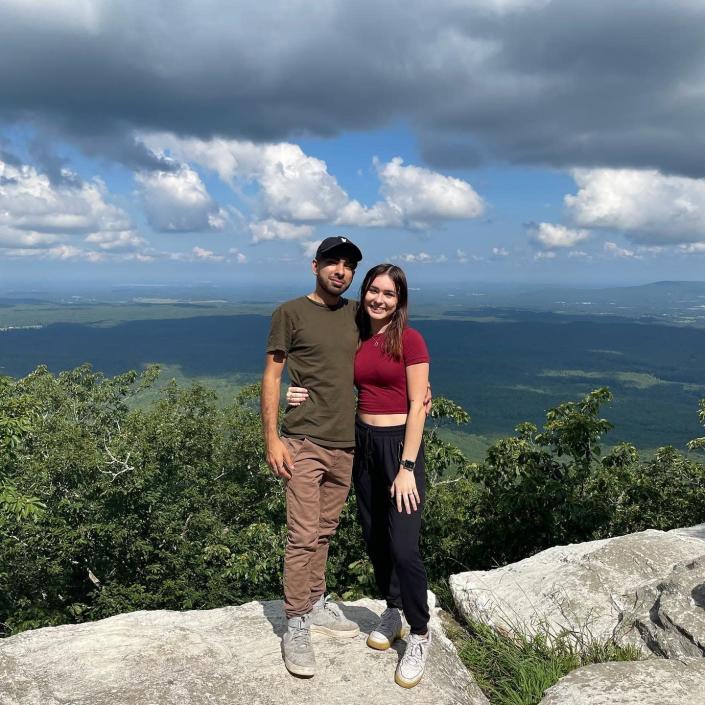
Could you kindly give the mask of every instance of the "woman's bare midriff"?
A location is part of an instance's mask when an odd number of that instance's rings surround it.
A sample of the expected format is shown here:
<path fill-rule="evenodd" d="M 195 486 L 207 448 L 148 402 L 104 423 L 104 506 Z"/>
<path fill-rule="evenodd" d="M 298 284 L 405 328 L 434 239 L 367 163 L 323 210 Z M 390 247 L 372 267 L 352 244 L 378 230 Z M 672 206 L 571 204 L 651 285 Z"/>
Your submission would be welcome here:
<path fill-rule="evenodd" d="M 380 427 L 404 425 L 407 420 L 407 414 L 400 413 L 392 414 L 374 414 L 357 412 L 358 418 L 363 422 L 369 425 Z"/>

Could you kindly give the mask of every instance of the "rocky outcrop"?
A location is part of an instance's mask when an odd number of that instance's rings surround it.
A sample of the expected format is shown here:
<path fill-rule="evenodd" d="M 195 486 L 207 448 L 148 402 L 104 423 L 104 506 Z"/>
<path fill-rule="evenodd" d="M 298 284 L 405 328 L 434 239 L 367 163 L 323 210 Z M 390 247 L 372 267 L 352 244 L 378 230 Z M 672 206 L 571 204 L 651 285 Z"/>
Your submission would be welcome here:
<path fill-rule="evenodd" d="M 578 669 L 570 673 L 547 691 L 539 705 L 703 705 L 705 701 L 705 659 L 674 661 L 652 659 L 641 662 L 603 663 Z"/>
<path fill-rule="evenodd" d="M 348 705 L 403 701 L 432 705 L 487 705 L 487 701 L 461 663 L 451 642 L 444 635 L 436 609 L 432 617 L 433 648 L 424 681 L 414 689 L 403 692 L 392 680 L 404 644 L 400 642 L 384 653 L 367 648 L 364 641 L 384 607 L 381 602 L 365 599 L 342 605 L 345 615 L 359 624 L 362 634 L 352 641 L 314 637 L 318 672 L 313 679 L 296 679 L 284 669 L 279 642 L 285 627 L 282 602 L 252 602 L 241 606 L 204 611 L 176 612 L 160 611 L 125 614 L 92 623 L 31 631 L 0 641 L 0 704 L 5 705 L 239 705 L 309 704 Z"/>
<path fill-rule="evenodd" d="M 552 634 L 568 634 L 577 639 L 607 640 L 613 638 L 639 644 L 645 651 L 652 650 L 658 655 L 696 655 L 705 635 L 701 602 L 705 605 L 702 593 L 697 586 L 698 575 L 702 575 L 702 562 L 695 560 L 705 555 L 705 525 L 666 532 L 650 530 L 619 537 L 566 546 L 557 546 L 514 564 L 488 571 L 474 571 L 451 576 L 450 583 L 455 602 L 466 617 L 483 621 L 504 630 L 532 633 L 546 629 Z M 676 646 L 676 633 L 680 629 L 690 632 L 692 623 L 697 625 L 697 634 L 686 637 L 694 648 L 689 650 L 682 638 Z M 659 631 L 669 631 L 660 638 L 655 635 Z M 679 615 L 685 620 L 679 627 Z M 692 564 L 700 568 L 686 568 Z"/>
<path fill-rule="evenodd" d="M 702 658 L 705 654 L 705 556 L 701 558 L 676 565 L 667 577 L 649 582 L 636 590 L 634 605 L 623 612 L 617 635 L 618 640 L 644 644 L 654 655 L 667 658 Z"/>

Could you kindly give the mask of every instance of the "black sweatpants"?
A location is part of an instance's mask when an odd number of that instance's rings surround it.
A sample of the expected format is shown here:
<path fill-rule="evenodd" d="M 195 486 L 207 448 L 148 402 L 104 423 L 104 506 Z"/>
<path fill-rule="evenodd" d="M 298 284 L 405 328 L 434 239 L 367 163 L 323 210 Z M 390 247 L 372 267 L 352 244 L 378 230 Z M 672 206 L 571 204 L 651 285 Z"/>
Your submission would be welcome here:
<path fill-rule="evenodd" d="M 371 426 L 356 419 L 356 443 L 353 467 L 353 476 L 359 516 L 369 556 L 373 565 L 378 589 L 387 602 L 387 606 L 402 609 L 413 633 L 426 634 L 430 611 L 427 602 L 427 577 L 418 547 L 421 524 L 421 514 L 425 499 L 425 482 L 423 444 L 419 450 L 414 473 L 421 504 L 410 514 L 396 509 L 396 499 L 390 498 L 390 489 L 399 469 L 401 450 L 404 442 L 405 426 L 383 427 Z"/>

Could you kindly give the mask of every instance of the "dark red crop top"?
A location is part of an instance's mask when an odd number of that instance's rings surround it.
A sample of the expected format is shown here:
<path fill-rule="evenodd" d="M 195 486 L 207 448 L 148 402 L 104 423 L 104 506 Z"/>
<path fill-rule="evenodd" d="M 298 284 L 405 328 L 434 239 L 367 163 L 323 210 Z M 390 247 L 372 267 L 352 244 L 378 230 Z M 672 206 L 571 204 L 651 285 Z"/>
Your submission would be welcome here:
<path fill-rule="evenodd" d="M 382 353 L 383 334 L 374 336 L 363 342 L 357 351 L 354 364 L 354 381 L 358 391 L 358 412 L 377 414 L 408 413 L 409 407 L 406 379 L 406 366 L 431 361 L 424 339 L 418 331 L 407 327 L 404 331 L 402 340 L 403 348 L 403 359 L 398 361 Z"/>

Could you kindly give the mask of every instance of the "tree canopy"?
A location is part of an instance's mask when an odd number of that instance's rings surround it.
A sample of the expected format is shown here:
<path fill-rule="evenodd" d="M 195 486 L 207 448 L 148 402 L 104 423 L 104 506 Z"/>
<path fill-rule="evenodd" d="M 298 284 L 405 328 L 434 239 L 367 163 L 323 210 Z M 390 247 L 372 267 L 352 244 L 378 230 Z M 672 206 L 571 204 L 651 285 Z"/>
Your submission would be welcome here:
<path fill-rule="evenodd" d="M 143 410 L 131 402 L 158 377 L 157 367 L 108 378 L 86 365 L 55 375 L 42 366 L 23 379 L 0 378 L 0 634 L 9 635 L 30 628 L 96 619 L 135 609 L 200 609 L 280 596 L 282 558 L 286 535 L 284 496 L 280 482 L 265 466 L 258 409 L 259 385 L 244 388 L 226 409 L 220 408 L 214 393 L 202 385 L 167 385 L 156 402 Z M 606 388 L 548 410 L 543 427 L 522 423 L 513 436 L 494 443 L 481 463 L 471 463 L 439 432 L 443 424 L 467 424 L 470 414 L 449 400 L 438 398 L 425 435 L 428 487 L 422 548 L 431 581 L 440 591 L 449 574 L 514 561 L 558 543 L 580 541 L 649 528 L 666 529 L 702 521 L 705 508 L 705 468 L 695 455 L 685 455 L 667 446 L 645 461 L 629 443 L 602 452 L 601 437 L 611 425 L 600 414 L 612 397 Z M 331 550 L 328 569 L 329 589 L 346 598 L 375 593 L 352 498 L 348 500 Z M 705 401 L 699 409 L 705 424 Z"/>

